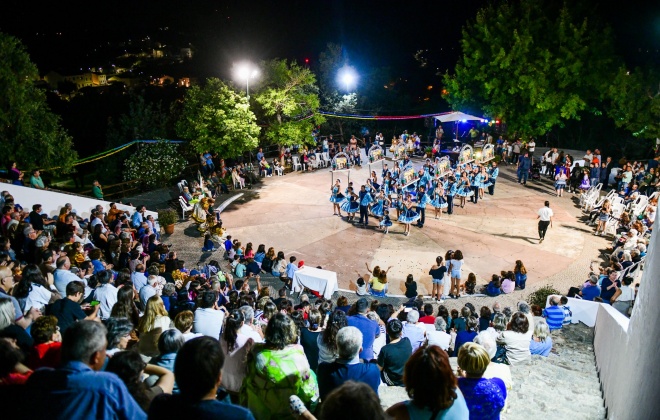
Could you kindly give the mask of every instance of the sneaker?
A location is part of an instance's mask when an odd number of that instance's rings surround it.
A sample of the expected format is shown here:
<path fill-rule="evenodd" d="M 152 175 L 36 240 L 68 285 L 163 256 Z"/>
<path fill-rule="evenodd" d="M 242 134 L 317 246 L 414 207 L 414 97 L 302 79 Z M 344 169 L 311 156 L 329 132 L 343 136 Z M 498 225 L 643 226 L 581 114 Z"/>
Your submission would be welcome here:
<path fill-rule="evenodd" d="M 541 244 L 543 242 L 544 238 L 542 238 L 539 240 L 539 244 Z"/>

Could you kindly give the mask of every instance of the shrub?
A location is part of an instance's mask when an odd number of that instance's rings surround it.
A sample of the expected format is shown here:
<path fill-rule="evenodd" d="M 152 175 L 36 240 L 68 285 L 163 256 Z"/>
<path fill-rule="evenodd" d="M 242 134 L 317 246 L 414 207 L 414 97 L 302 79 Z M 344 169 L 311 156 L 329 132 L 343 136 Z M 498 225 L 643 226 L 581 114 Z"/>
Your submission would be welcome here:
<path fill-rule="evenodd" d="M 160 209 L 156 212 L 158 212 L 158 222 L 160 226 L 166 226 L 174 224 L 178 220 L 178 215 L 176 211 L 170 208 L 166 209 Z"/>
<path fill-rule="evenodd" d="M 527 301 L 530 305 L 538 305 L 542 308 L 546 308 L 546 303 L 548 295 L 561 295 L 562 293 L 554 288 L 552 285 L 548 284 L 538 289 L 532 293 L 528 296 Z"/>
<path fill-rule="evenodd" d="M 186 161 L 181 155 L 178 149 L 178 145 L 165 141 L 157 141 L 159 142 L 148 144 L 139 144 L 137 151 L 128 158 L 125 162 L 124 181 L 139 180 L 142 185 L 149 188 L 156 187 L 167 187 L 168 181 L 180 174 L 186 165 Z"/>

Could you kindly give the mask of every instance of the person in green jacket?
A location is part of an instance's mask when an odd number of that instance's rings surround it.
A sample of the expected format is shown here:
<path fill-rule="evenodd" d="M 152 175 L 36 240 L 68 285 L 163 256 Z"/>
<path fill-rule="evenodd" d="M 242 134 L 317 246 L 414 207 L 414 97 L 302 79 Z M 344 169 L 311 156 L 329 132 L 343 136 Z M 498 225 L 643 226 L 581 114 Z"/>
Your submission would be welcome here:
<path fill-rule="evenodd" d="M 96 198 L 101 200 L 104 198 L 102 189 L 100 184 L 98 180 L 94 180 L 93 183 L 92 191 L 92 195 Z"/>

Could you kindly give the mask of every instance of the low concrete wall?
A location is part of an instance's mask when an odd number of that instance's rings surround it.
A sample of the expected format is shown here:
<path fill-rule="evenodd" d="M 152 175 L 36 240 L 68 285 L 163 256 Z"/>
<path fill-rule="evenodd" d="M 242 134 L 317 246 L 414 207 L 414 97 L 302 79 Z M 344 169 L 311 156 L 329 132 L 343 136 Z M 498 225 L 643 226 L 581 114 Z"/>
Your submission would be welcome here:
<path fill-rule="evenodd" d="M 110 202 L 96 199 L 91 197 L 86 197 L 47 190 L 41 190 L 30 187 L 19 186 L 11 184 L 0 184 L 0 191 L 8 191 L 14 198 L 16 203 L 24 207 L 25 210 L 30 211 L 33 204 L 41 204 L 44 212 L 50 217 L 57 216 L 61 208 L 67 203 L 71 203 L 73 207 L 77 212 L 78 216 L 85 218 L 89 218 L 93 209 L 99 204 L 103 205 L 106 213 L 110 206 Z M 117 208 L 123 210 L 128 210 L 131 214 L 135 211 L 135 207 L 117 203 Z M 146 211 L 147 215 L 151 214 L 156 218 L 158 217 L 156 212 L 152 211 Z"/>
<path fill-rule="evenodd" d="M 656 231 L 652 237 L 643 275 L 640 283 L 640 287 L 630 320 L 608 305 L 600 305 L 596 320 L 594 343 L 596 362 L 610 419 L 656 419 L 660 410 L 660 399 L 657 394 L 660 387 L 660 362 L 657 349 L 660 338 L 660 312 L 658 308 L 660 301 L 660 288 L 658 284 L 660 277 L 660 241 Z"/>
<path fill-rule="evenodd" d="M 594 327 L 596 324 L 597 316 L 599 309 L 603 304 L 597 302 L 582 300 L 583 299 L 568 298 L 568 303 L 566 304 L 570 307 L 572 314 L 571 323 L 575 324 L 582 323 L 590 327 Z M 546 303 L 546 307 L 550 305 L 549 300 L 552 295 L 547 297 Z"/>

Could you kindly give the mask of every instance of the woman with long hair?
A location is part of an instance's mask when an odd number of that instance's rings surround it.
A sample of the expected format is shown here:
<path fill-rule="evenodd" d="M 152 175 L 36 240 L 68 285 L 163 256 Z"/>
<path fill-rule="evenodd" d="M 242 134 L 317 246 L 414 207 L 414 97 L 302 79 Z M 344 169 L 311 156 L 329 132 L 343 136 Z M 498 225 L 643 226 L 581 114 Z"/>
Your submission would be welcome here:
<path fill-rule="evenodd" d="M 272 273 L 276 256 L 275 252 L 273 247 L 270 247 L 262 260 L 261 265 L 261 269 L 266 273 Z M 258 252 L 257 255 L 259 255 Z"/>
<path fill-rule="evenodd" d="M 255 262 L 257 262 L 261 268 L 262 263 L 266 255 L 265 245 L 263 244 L 259 244 L 256 252 L 253 258 Z"/>
<path fill-rule="evenodd" d="M 173 325 L 164 306 L 162 299 L 157 294 L 148 299 L 144 314 L 140 320 L 137 329 L 140 340 L 138 345 L 140 353 L 150 357 L 154 357 L 158 355 L 157 343 L 160 335 L 164 331 L 173 328 Z"/>
<path fill-rule="evenodd" d="M 336 336 L 338 331 L 342 328 L 348 326 L 347 317 L 343 311 L 339 310 L 335 310 L 329 317 L 325 330 L 317 338 L 317 342 L 319 350 L 319 354 L 318 363 L 332 363 L 338 358 L 337 349 Z"/>
<path fill-rule="evenodd" d="M 449 296 L 456 299 L 460 296 L 460 286 L 462 274 L 462 267 L 464 262 L 462 252 L 459 250 L 457 250 L 452 253 L 452 257 L 449 261 L 449 270 L 451 278 L 451 286 Z"/>
<path fill-rule="evenodd" d="M 422 346 L 411 356 L 404 368 L 403 381 L 410 400 L 398 403 L 390 407 L 386 412 L 395 420 L 412 419 L 458 418 L 465 419 L 469 418 L 469 411 L 465 400 L 458 386 L 458 381 L 450 366 L 447 353 L 437 346 Z"/>
<path fill-rule="evenodd" d="M 284 253 L 283 251 L 279 251 L 275 260 L 274 265 L 273 263 L 272 275 L 276 277 L 280 277 L 286 273 L 286 268 L 287 264 Z"/>
<path fill-rule="evenodd" d="M 111 313 L 111 317 L 116 318 L 125 318 L 131 321 L 134 325 L 138 325 L 140 321 L 140 313 L 135 303 L 136 295 L 137 294 L 132 283 L 125 283 L 122 287 L 118 289 L 117 296 L 117 301 L 113 307 Z"/>
<path fill-rule="evenodd" d="M 405 236 L 409 236 L 410 230 L 410 225 L 415 222 L 419 221 L 420 215 L 412 208 L 415 206 L 409 193 L 407 193 L 404 201 L 403 202 L 403 210 L 401 214 L 398 219 L 398 221 L 404 224 L 404 232 Z"/>
<path fill-rule="evenodd" d="M 13 290 L 13 296 L 17 299 L 24 314 L 28 313 L 32 307 L 43 311 L 46 305 L 55 301 L 61 297 L 56 291 L 52 290 L 52 286 L 45 277 L 37 265 L 33 264 L 28 264 L 22 271 L 22 275 L 21 279 L 16 285 Z"/>
<path fill-rule="evenodd" d="M 246 245 L 244 253 L 246 259 L 247 258 L 254 258 L 254 255 L 255 253 L 253 249 L 253 245 L 252 242 L 248 242 Z"/>
<path fill-rule="evenodd" d="M 131 351 L 123 351 L 115 354 L 109 361 L 106 370 L 108 372 L 115 373 L 125 384 L 129 392 L 146 413 L 148 412 L 151 402 L 156 396 L 164 393 L 171 394 L 174 386 L 174 374 L 165 368 L 158 366 L 145 363 L 137 352 Z M 158 376 L 158 379 L 154 385 L 150 387 L 141 379 L 143 374 Z"/>
<path fill-rule="evenodd" d="M 232 310 L 227 316 L 225 325 L 220 342 L 225 356 L 225 363 L 223 367 L 222 384 L 230 393 L 237 394 L 240 390 L 246 371 L 246 361 L 247 355 L 255 341 L 248 336 L 239 332 L 244 323 L 244 314 L 239 310 Z"/>
<path fill-rule="evenodd" d="M 337 215 L 342 217 L 341 212 L 341 204 L 345 201 L 345 196 L 341 192 L 341 180 L 337 179 L 334 184 L 331 188 L 331 195 L 330 200 L 333 204 L 333 215 Z"/>
<path fill-rule="evenodd" d="M 527 280 L 527 271 L 522 261 L 520 260 L 516 260 L 514 269 L 513 271 L 515 275 L 515 284 L 517 288 L 521 289 L 525 289 L 525 285 Z"/>

